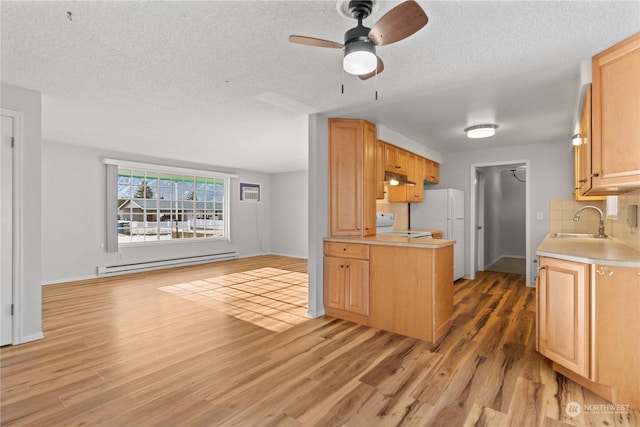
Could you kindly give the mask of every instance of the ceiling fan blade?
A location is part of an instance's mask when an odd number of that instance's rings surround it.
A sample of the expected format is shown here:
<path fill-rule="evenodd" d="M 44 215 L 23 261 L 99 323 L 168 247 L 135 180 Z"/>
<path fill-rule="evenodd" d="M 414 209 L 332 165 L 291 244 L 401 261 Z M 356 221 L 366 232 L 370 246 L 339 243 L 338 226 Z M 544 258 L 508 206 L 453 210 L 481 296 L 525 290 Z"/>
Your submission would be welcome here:
<path fill-rule="evenodd" d="M 412 0 L 408 0 L 395 7 L 385 14 L 371 29 L 369 33 L 369 38 L 374 44 L 379 46 L 386 45 L 399 41 L 415 33 L 427 24 L 428 18 L 426 14 L 418 4 L 418 3 Z"/>
<path fill-rule="evenodd" d="M 366 80 L 376 75 L 381 73 L 384 69 L 384 65 L 380 57 L 377 57 L 377 69 L 369 73 L 357 76 L 362 80 Z"/>
<path fill-rule="evenodd" d="M 341 49 L 345 46 L 341 43 L 335 42 L 327 40 L 310 37 L 294 35 L 289 35 L 289 42 L 318 47 L 335 48 Z"/>

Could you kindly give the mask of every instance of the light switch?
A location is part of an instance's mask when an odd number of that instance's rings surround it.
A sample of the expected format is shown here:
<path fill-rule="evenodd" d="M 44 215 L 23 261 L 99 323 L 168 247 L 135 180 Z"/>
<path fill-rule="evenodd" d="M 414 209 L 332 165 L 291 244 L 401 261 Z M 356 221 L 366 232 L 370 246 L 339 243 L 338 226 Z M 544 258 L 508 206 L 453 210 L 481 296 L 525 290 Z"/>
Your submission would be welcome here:
<path fill-rule="evenodd" d="M 542 211 L 538 211 L 537 214 L 537 220 L 543 220 L 543 213 Z"/>

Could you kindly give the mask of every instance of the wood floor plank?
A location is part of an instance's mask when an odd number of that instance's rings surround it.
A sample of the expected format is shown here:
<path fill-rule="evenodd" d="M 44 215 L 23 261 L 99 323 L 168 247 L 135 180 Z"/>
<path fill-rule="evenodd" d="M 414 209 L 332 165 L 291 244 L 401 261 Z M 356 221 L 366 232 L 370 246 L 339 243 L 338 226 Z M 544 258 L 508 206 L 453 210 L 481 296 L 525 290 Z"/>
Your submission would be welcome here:
<path fill-rule="evenodd" d="M 306 319 L 306 260 L 270 255 L 166 270 L 53 285 L 43 287 L 43 340 L 0 348 L 0 425 L 5 426 L 239 426 L 572 426 L 591 425 L 640 426 L 640 411 L 595 411 L 608 402 L 552 370 L 551 363 L 535 351 L 535 289 L 524 287 L 524 277 L 515 274 L 479 272 L 476 280 L 459 280 L 454 287 L 454 315 L 451 329 L 437 345 L 333 318 Z M 587 410 L 570 417 L 564 408 L 573 401 Z"/>

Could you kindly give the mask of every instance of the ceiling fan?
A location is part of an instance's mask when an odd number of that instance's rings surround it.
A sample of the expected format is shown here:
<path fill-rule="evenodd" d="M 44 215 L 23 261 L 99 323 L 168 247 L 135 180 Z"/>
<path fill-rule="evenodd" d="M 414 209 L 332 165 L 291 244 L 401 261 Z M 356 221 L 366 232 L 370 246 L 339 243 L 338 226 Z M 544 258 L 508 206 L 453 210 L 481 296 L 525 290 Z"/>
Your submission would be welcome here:
<path fill-rule="evenodd" d="M 295 35 L 288 36 L 290 42 L 312 46 L 329 48 L 344 49 L 343 69 L 348 73 L 356 75 L 361 79 L 365 80 L 383 71 L 384 65 L 382 61 L 376 54 L 376 46 L 387 45 L 401 40 L 415 33 L 427 24 L 429 18 L 416 1 L 412 0 L 405 1 L 389 11 L 370 28 L 363 26 L 362 21 L 370 15 L 374 6 L 374 0 L 350 0 L 348 4 L 348 14 L 359 22 L 357 26 L 348 30 L 345 34 L 343 43 L 310 37 Z"/>

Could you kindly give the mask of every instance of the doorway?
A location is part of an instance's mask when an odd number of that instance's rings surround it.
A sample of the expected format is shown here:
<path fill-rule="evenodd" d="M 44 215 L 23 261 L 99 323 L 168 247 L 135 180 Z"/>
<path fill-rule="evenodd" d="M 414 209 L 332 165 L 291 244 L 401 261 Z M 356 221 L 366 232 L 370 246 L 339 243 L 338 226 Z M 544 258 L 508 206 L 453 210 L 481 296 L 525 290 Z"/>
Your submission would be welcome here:
<path fill-rule="evenodd" d="M 530 216 L 529 214 L 530 198 L 529 160 L 517 160 L 513 161 L 471 165 L 470 242 L 469 264 L 471 268 L 471 278 L 475 278 L 475 273 L 489 268 L 507 272 L 526 274 L 526 284 L 531 284 Z"/>
<path fill-rule="evenodd" d="M 0 345 L 13 344 L 13 223 L 13 135 L 14 123 L 13 118 L 3 114 L 1 118 L 0 161 L 0 323 Z"/>

